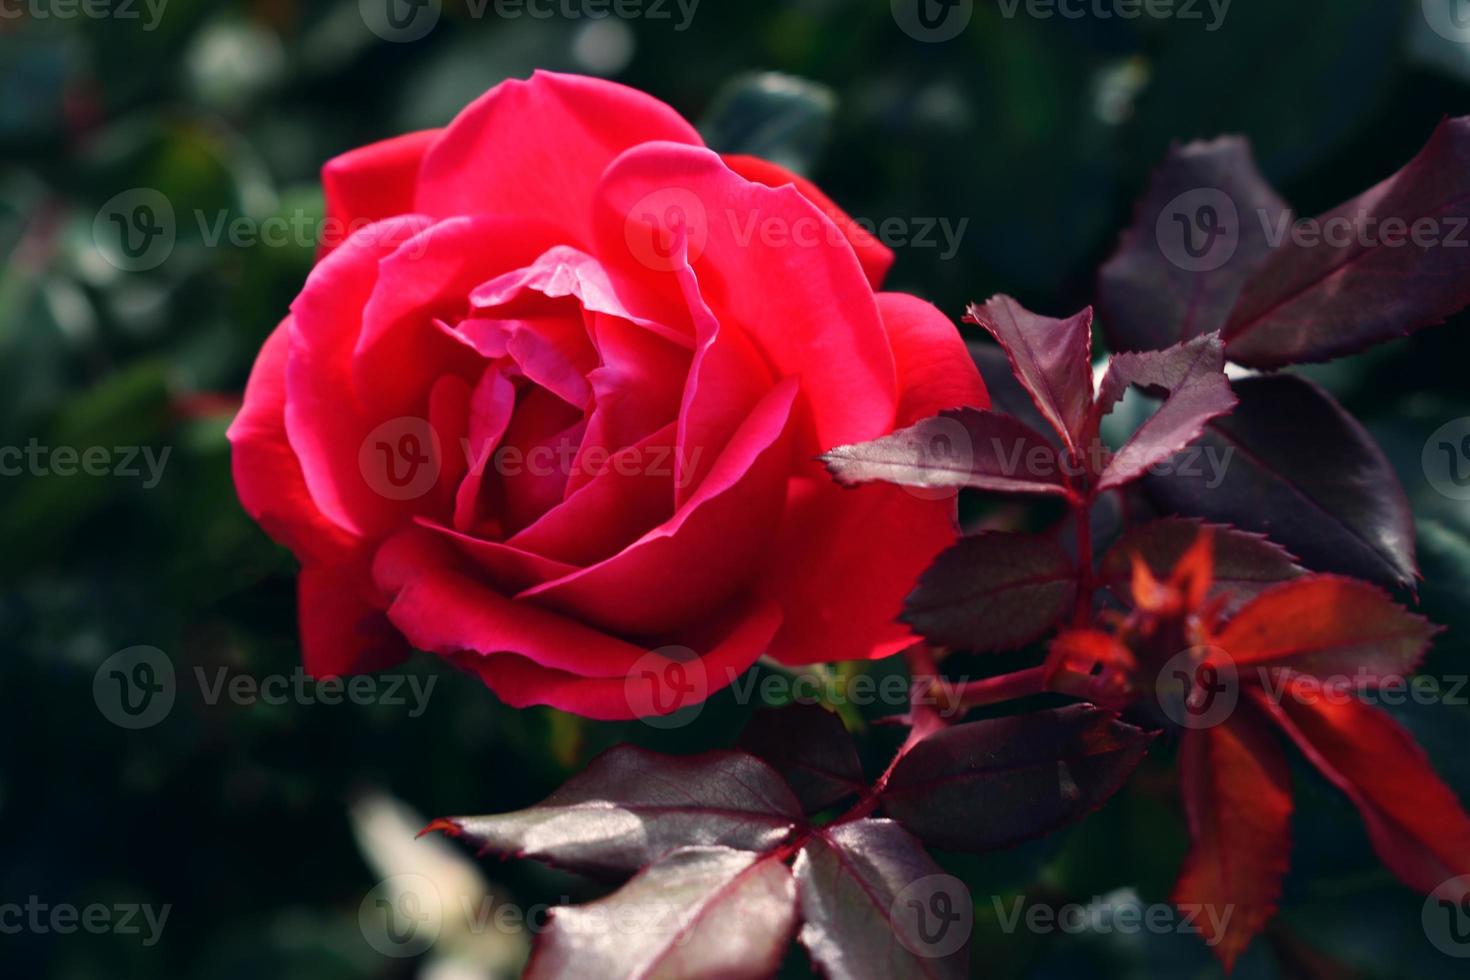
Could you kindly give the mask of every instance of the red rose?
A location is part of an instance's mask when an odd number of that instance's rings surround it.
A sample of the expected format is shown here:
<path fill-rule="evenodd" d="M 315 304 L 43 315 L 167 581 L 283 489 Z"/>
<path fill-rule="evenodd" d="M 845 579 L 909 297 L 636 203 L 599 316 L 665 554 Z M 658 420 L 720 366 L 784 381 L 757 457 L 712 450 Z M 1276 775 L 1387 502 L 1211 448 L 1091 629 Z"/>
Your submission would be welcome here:
<path fill-rule="evenodd" d="M 412 647 L 440 654 L 477 674 L 511 705 L 548 704 L 600 719 L 658 713 L 727 685 L 764 653 L 790 664 L 886 656 L 910 641 L 895 616 L 916 575 L 954 536 L 952 500 L 926 500 L 889 486 L 838 489 L 813 458 L 833 446 L 871 439 L 944 408 L 989 402 L 955 327 L 932 306 L 907 295 L 873 292 L 892 256 L 807 182 L 763 161 L 715 155 L 671 108 L 641 93 L 596 79 L 543 73 L 494 87 L 445 128 L 365 146 L 325 165 L 327 247 L 286 318 L 262 347 L 231 435 L 235 484 L 245 509 L 303 562 L 298 598 L 306 670 L 321 677 L 386 667 Z M 669 701 L 630 682 L 650 667 L 674 666 Z"/>

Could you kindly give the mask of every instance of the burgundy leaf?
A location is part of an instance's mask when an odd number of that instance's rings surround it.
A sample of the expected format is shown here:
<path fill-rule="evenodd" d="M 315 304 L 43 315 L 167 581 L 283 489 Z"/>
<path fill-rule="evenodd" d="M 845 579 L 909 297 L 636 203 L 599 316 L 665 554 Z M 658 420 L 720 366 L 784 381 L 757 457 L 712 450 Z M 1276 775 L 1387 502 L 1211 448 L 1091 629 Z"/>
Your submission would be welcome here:
<path fill-rule="evenodd" d="M 1011 417 L 987 410 L 963 409 L 946 412 L 870 442 L 838 447 L 820 457 L 837 481 L 848 486 L 877 480 L 927 490 L 972 488 L 1005 493 L 1068 494 L 1064 466 L 1057 451 L 1043 436 Z"/>
<path fill-rule="evenodd" d="M 1098 290 L 1102 327 L 1113 351 L 1161 349 L 1222 328 L 1245 282 L 1269 250 L 1267 230 L 1278 225 L 1289 209 L 1258 172 L 1248 141 L 1235 136 L 1174 146 L 1153 177 L 1117 252 L 1100 269 Z"/>
<path fill-rule="evenodd" d="M 1408 733 L 1385 712 L 1354 700 L 1321 696 L 1321 692 L 1298 677 L 1279 701 L 1268 698 L 1264 690 L 1253 691 L 1258 703 L 1263 704 L 1311 762 L 1356 805 L 1367 826 L 1371 842 L 1383 863 L 1408 885 L 1428 895 L 1450 880 L 1470 873 L 1470 821 L 1455 794 L 1436 776 L 1422 750 Z"/>
<path fill-rule="evenodd" d="M 837 713 L 815 704 L 793 704 L 784 707 L 756 712 L 741 734 L 738 747 L 766 761 L 785 778 L 808 813 L 817 812 L 866 789 L 866 782 L 854 741 Z"/>
<path fill-rule="evenodd" d="M 1280 584 L 1265 591 L 1248 603 L 1212 638 L 1212 643 L 1227 652 L 1238 669 L 1274 669 L 1279 668 L 1325 680 L 1376 683 L 1388 678 L 1403 678 L 1416 669 L 1438 629 L 1422 617 L 1407 611 L 1376 586 L 1356 579 L 1326 575 L 1316 575 Z"/>
<path fill-rule="evenodd" d="M 829 980 L 905 980 L 909 978 L 959 979 L 968 976 L 968 941 L 973 923 L 973 903 L 963 884 L 940 869 L 916 840 L 893 821 L 866 819 L 834 826 L 815 834 L 800 853 L 794 866 L 805 924 L 798 935 L 814 963 Z"/>
<path fill-rule="evenodd" d="M 1145 486 L 1161 508 L 1265 534 L 1293 552 L 1310 568 L 1343 573 L 1391 585 L 1410 585 L 1415 578 L 1413 520 L 1406 496 L 1391 466 L 1363 427 L 1316 385 L 1293 375 L 1248 378 L 1233 385 L 1240 402 L 1232 415 L 1212 421 L 1196 448 L 1225 464 L 1214 480 L 1177 466 L 1167 474 L 1150 476 Z"/>
<path fill-rule="evenodd" d="M 967 348 L 980 373 L 990 399 L 990 409 L 1000 414 L 1008 415 L 1044 437 L 1047 442 L 1052 443 L 1051 426 L 1038 410 L 1030 395 L 1017 379 L 1005 351 L 990 338 L 969 340 Z"/>
<path fill-rule="evenodd" d="M 634 872 L 679 846 L 720 845 L 757 851 L 776 846 L 804 821 L 800 805 L 779 775 L 769 765 L 744 752 L 718 751 L 691 757 L 668 756 L 623 744 L 602 753 L 583 771 L 534 807 L 505 814 L 437 819 L 429 828 L 465 838 L 485 853 L 528 857 L 571 870 L 600 875 L 616 875 Z"/>
<path fill-rule="evenodd" d="M 1147 469 L 1181 451 L 1201 435 L 1207 422 L 1234 409 L 1237 400 L 1225 375 L 1223 347 L 1217 334 L 1208 334 L 1164 350 L 1118 354 L 1111 359 L 1100 386 L 1089 432 L 1095 434 L 1098 421 L 1108 413 L 1131 385 L 1169 393 L 1163 403 L 1104 465 L 1097 484 L 1100 491 L 1117 487 L 1141 476 Z"/>
<path fill-rule="evenodd" d="M 1261 725 L 1262 719 L 1244 706 L 1222 724 L 1183 732 L 1180 757 L 1181 785 L 1192 845 L 1171 899 L 1178 905 L 1203 909 L 1194 919 L 1227 971 L 1275 912 L 1290 854 L 1289 830 L 1292 805 L 1289 772 L 1282 748 Z"/>
<path fill-rule="evenodd" d="M 699 977 L 764 978 L 777 972 L 796 924 L 796 885 L 790 869 L 778 857 L 719 847 L 695 847 L 676 850 L 646 869 L 608 897 L 580 906 L 564 906 L 553 909 L 545 932 L 540 935 L 524 976 L 530 980 L 583 976 L 608 980 Z"/>
<path fill-rule="evenodd" d="M 1286 236 L 1273 249 L 1256 276 L 1245 286 L 1224 330 L 1231 361 L 1262 368 L 1327 360 L 1438 323 L 1470 302 L 1470 116 L 1442 121 L 1419 154 L 1395 175 L 1315 220 L 1322 238 L 1312 241 Z M 1416 242 L 1415 225 L 1424 229 Z"/>
<path fill-rule="evenodd" d="M 882 794 L 884 809 L 928 843 L 950 850 L 984 851 L 1048 833 L 1101 804 L 1118 789 L 1141 760 L 1153 736 L 1118 720 L 1115 714 L 1086 704 L 965 724 L 945 729 L 914 746 L 895 768 Z"/>
<path fill-rule="evenodd" d="M 1002 650 L 1018 648 L 1040 637 L 1067 613 L 1075 602 L 1078 576 L 1074 564 L 1052 537 L 995 531 L 966 537 L 938 556 L 906 599 L 901 619 L 926 638 L 942 645 L 975 650 Z"/>
<path fill-rule="evenodd" d="M 1141 557 L 1158 579 L 1166 578 L 1201 532 L 1211 533 L 1213 548 L 1213 584 L 1207 597 L 1226 596 L 1224 611 L 1233 612 L 1251 598 L 1275 584 L 1299 577 L 1304 573 L 1291 554 L 1262 535 L 1185 518 L 1166 518 L 1136 526 L 1124 534 L 1105 554 L 1099 565 L 1099 582 L 1126 601 L 1130 596 L 1133 555 Z"/>
<path fill-rule="evenodd" d="M 1042 415 L 1056 431 L 1074 457 L 1080 458 L 1084 428 L 1092 399 L 1091 346 L 1092 311 L 1090 307 L 1063 321 L 1031 313 L 1010 297 L 999 294 L 983 304 L 970 304 L 965 319 L 983 327 L 997 339 L 1009 358 L 1015 376 L 1026 389 Z"/>

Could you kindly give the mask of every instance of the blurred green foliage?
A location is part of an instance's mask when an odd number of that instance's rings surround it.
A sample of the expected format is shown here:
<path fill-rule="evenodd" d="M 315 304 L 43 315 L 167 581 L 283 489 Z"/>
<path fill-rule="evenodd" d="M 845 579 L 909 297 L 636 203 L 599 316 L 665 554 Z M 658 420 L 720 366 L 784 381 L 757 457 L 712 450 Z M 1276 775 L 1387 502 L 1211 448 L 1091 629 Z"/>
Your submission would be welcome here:
<path fill-rule="evenodd" d="M 271 243 L 216 240 L 216 220 L 311 222 L 321 212 L 316 171 L 329 156 L 375 139 L 444 122 L 485 87 L 539 67 L 607 74 L 657 95 L 699 122 L 718 149 L 759 152 L 804 169 L 855 216 L 964 228 L 953 255 L 942 238 L 900 246 L 891 286 L 924 295 L 958 317 L 964 303 L 1004 289 L 1036 310 L 1059 316 L 1090 302 L 1094 268 L 1110 251 L 1149 172 L 1171 141 L 1241 131 L 1253 139 L 1263 169 L 1301 213 L 1317 213 L 1389 174 L 1413 154 L 1441 115 L 1470 112 L 1468 49 L 1428 28 L 1418 0 L 1237 0 L 1217 31 L 1196 20 L 1005 17 L 1005 6 L 980 1 L 966 30 L 947 43 L 921 43 L 902 32 L 884 0 L 703 1 L 684 30 L 674 3 L 669 18 L 495 17 L 496 6 L 445 0 L 439 24 L 413 43 L 390 43 L 368 29 L 358 0 L 167 1 L 155 22 L 146 3 L 116 0 L 108 17 L 58 17 L 68 0 L 0 1 L 0 446 L 168 447 L 165 477 L 0 476 L 0 902 L 171 904 L 171 919 L 156 946 L 119 934 L 0 934 L 0 972 L 11 977 L 382 977 L 415 975 L 422 963 L 379 956 L 358 931 L 358 906 L 377 880 L 350 835 L 347 804 L 366 788 L 384 788 L 427 815 L 504 810 L 537 800 L 604 746 L 626 739 L 681 753 L 730 742 L 744 712 L 724 695 L 686 729 L 585 723 L 546 711 L 507 711 L 476 683 L 422 657 L 409 672 L 437 680 L 427 713 L 385 705 L 207 703 L 193 673 L 290 674 L 297 666 L 292 561 L 239 512 L 229 476 L 225 426 L 256 351 L 311 268 L 310 233 Z M 977 897 L 976 965 L 990 976 L 1214 976 L 1209 953 L 1193 937 L 1006 934 L 995 908 L 1015 896 L 1074 902 L 1133 888 L 1144 902 L 1164 900 L 1185 841 L 1166 745 L 1114 802 L 1076 829 L 1007 854 L 952 861 Z M 1301 768 L 1294 868 L 1278 926 L 1241 961 L 1237 976 L 1463 976 L 1425 941 L 1414 897 L 1377 866 L 1351 808 Z M 1422 520 L 1423 611 L 1451 626 L 1428 665 L 1442 675 L 1469 670 L 1470 505 L 1434 493 L 1419 467 L 1424 438 L 1445 421 L 1470 414 L 1465 316 L 1416 338 L 1311 371 L 1369 423 L 1398 467 Z M 135 732 L 112 725 L 93 700 L 94 673 L 111 653 L 140 643 L 166 650 L 178 673 L 178 702 L 163 723 Z M 98 213 L 111 198 L 140 187 L 161 192 L 176 216 L 177 241 L 165 261 L 140 271 L 119 270 L 97 246 Z M 1460 793 L 1470 793 L 1470 708 L 1416 710 L 1408 720 Z M 512 862 L 486 871 L 523 904 L 594 895 L 592 885 Z M 896 734 L 878 726 L 863 733 L 878 767 Z"/>

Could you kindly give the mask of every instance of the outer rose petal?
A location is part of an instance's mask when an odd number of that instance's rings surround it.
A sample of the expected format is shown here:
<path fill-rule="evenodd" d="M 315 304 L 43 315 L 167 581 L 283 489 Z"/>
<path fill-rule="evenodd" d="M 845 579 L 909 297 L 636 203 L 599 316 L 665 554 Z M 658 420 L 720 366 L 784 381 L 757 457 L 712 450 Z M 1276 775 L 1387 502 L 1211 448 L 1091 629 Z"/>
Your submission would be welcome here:
<path fill-rule="evenodd" d="M 337 563 L 357 548 L 357 540 L 321 515 L 308 491 L 300 464 L 287 439 L 284 413 L 286 393 L 285 373 L 290 341 L 290 317 L 274 329 L 259 353 L 246 388 L 243 405 L 226 434 L 232 445 L 232 471 L 237 494 L 245 511 L 263 527 L 271 537 L 291 549 L 302 562 Z"/>
<path fill-rule="evenodd" d="M 355 149 L 330 160 L 323 166 L 322 177 L 327 223 L 318 256 L 324 256 L 342 243 L 341 236 L 359 226 L 412 212 L 418 171 L 425 152 L 443 130 L 434 129 L 410 133 Z"/>
<path fill-rule="evenodd" d="M 422 212 L 442 217 L 486 213 L 548 221 L 564 231 L 573 245 L 590 241 L 590 203 L 600 175 L 620 152 L 647 141 L 669 141 L 698 146 L 703 144 L 696 131 L 670 107 L 646 94 L 605 80 L 538 71 L 527 81 L 509 80 L 496 86 L 461 112 L 425 154 L 415 204 Z"/>
<path fill-rule="evenodd" d="M 954 499 L 923 499 L 902 488 L 878 484 L 843 490 L 816 468 L 793 480 L 788 506 L 769 567 L 766 590 L 782 603 L 786 619 L 770 651 L 775 659 L 791 664 L 892 655 L 914 639 L 909 629 L 896 621 L 904 598 L 938 553 L 957 540 Z M 987 408 L 989 396 L 955 326 L 932 305 L 907 295 L 882 293 L 876 296 L 893 348 L 901 386 L 896 427 L 903 427 L 943 409 L 964 405 Z"/>
<path fill-rule="evenodd" d="M 298 603 L 304 667 L 309 675 L 318 678 L 346 675 L 385 669 L 401 661 L 408 654 L 408 645 L 377 604 L 365 555 L 361 562 L 335 566 L 306 565 L 302 568 L 298 582 Z"/>
<path fill-rule="evenodd" d="M 612 636 L 551 612 L 501 596 L 461 574 L 445 544 L 418 528 L 398 534 L 380 549 L 374 569 L 378 585 L 394 598 L 388 616 L 414 646 L 446 656 L 462 667 L 474 670 L 511 705 L 548 704 L 595 719 L 626 719 L 638 716 L 627 690 L 627 676 L 644 656 L 664 643 L 642 646 Z M 669 641 L 698 651 L 706 693 L 728 685 L 759 657 L 779 621 L 779 610 L 773 603 L 739 596 L 726 610 L 686 636 Z"/>
<path fill-rule="evenodd" d="M 800 377 L 817 450 L 880 436 L 890 430 L 898 397 L 892 355 L 870 287 L 852 250 L 830 243 L 823 227 L 837 233 L 826 216 L 792 187 L 771 188 L 745 180 L 725 166 L 717 155 L 702 148 L 652 142 L 625 152 L 609 169 L 598 192 L 595 217 L 601 261 L 652 278 L 682 266 L 677 255 L 655 269 L 663 257 L 642 247 L 668 232 L 661 224 L 670 214 L 679 215 L 677 230 L 687 230 L 689 258 L 702 297 L 721 329 L 740 329 L 770 364 L 775 378 Z M 780 227 L 789 236 L 784 247 L 760 241 L 761 226 Z"/>
<path fill-rule="evenodd" d="M 779 187 L 790 183 L 806 198 L 822 210 L 842 231 L 854 249 L 872 288 L 876 290 L 880 287 L 894 261 L 894 254 L 867 230 L 856 222 L 810 181 L 778 165 L 753 156 L 726 153 L 721 159 L 734 171 L 749 180 L 771 187 Z"/>

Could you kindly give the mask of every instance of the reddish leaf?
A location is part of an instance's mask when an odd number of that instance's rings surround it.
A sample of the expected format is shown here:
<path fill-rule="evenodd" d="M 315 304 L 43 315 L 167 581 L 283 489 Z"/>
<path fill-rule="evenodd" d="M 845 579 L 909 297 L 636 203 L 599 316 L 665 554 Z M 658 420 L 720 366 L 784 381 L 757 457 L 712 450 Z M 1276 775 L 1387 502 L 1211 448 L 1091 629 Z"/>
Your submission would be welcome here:
<path fill-rule="evenodd" d="M 923 636 L 942 645 L 977 650 L 1003 650 L 1021 647 L 1044 634 L 1072 608 L 1077 591 L 1077 569 L 1052 537 L 1008 532 L 984 532 L 965 538 L 938 556 L 906 599 L 902 619 Z"/>
<path fill-rule="evenodd" d="M 1470 116 L 1442 121 L 1422 151 L 1400 171 L 1354 199 L 1315 219 L 1323 234 L 1316 243 L 1286 238 L 1274 248 L 1257 275 L 1246 285 L 1224 331 L 1231 361 L 1262 368 L 1327 360 L 1438 323 L 1470 302 Z M 1416 243 L 1413 230 L 1420 221 L 1428 232 Z M 1403 223 L 1398 230 L 1384 224 L 1392 219 Z"/>
<path fill-rule="evenodd" d="M 1200 437 L 1207 422 L 1234 409 L 1237 400 L 1224 373 L 1224 350 L 1217 334 L 1208 334 L 1162 351 L 1145 351 L 1115 355 L 1110 361 L 1099 390 L 1088 433 L 1094 434 L 1101 418 L 1109 412 L 1130 385 L 1169 393 L 1163 403 L 1107 462 L 1098 479 L 1099 490 L 1120 486 L 1143 475 L 1148 468 L 1171 457 Z"/>
<path fill-rule="evenodd" d="M 1211 641 L 1230 655 L 1237 668 L 1282 668 L 1323 679 L 1333 678 L 1349 683 L 1402 677 L 1416 669 L 1437 629 L 1424 618 L 1407 611 L 1376 586 L 1354 579 L 1320 574 L 1279 584 L 1261 593 L 1242 608 Z"/>
<path fill-rule="evenodd" d="M 741 734 L 738 747 L 766 761 L 785 778 L 808 813 L 817 812 L 866 789 L 866 781 L 853 739 L 838 715 L 816 704 L 793 704 L 780 708 L 755 712 Z"/>
<path fill-rule="evenodd" d="M 1118 789 L 1144 756 L 1152 736 L 1091 705 L 1075 705 L 1064 708 L 970 723 L 944 729 L 914 746 L 897 764 L 881 796 L 885 810 L 928 843 L 950 850 L 984 851 L 1048 833 L 1101 804 Z"/>
<path fill-rule="evenodd" d="M 679 849 L 646 869 L 608 897 L 580 906 L 554 908 L 524 975 L 529 980 L 582 976 L 612 979 L 693 977 L 764 978 L 777 972 L 796 924 L 796 886 L 791 871 L 780 859 L 722 847 L 699 847 Z"/>
<path fill-rule="evenodd" d="M 887 980 L 891 978 L 962 978 L 968 975 L 968 940 L 973 918 L 973 904 L 963 884 L 941 870 L 912 836 L 890 820 L 864 820 L 837 825 L 817 833 L 801 852 L 794 866 L 805 923 L 798 936 L 814 963 L 829 980 Z"/>
<path fill-rule="evenodd" d="M 756 851 L 776 846 L 804 821 L 800 805 L 779 775 L 763 761 L 742 752 L 718 751 L 691 757 L 668 756 L 621 744 L 601 754 L 582 772 L 535 806 L 506 814 L 438 819 L 430 828 L 468 839 L 484 853 L 528 857 L 571 870 L 604 875 L 628 874 L 649 864 L 671 850 L 684 845 L 721 845 Z"/>
<path fill-rule="evenodd" d="M 1470 873 L 1470 821 L 1455 794 L 1436 776 L 1423 752 L 1408 733 L 1385 712 L 1353 700 L 1320 697 L 1320 691 L 1297 678 L 1277 704 L 1258 689 L 1254 694 L 1313 764 L 1357 805 L 1379 858 L 1408 886 L 1429 894 L 1451 879 Z"/>
<path fill-rule="evenodd" d="M 1248 141 L 1235 136 L 1174 147 L 1155 173 L 1117 252 L 1100 268 L 1098 291 L 1102 326 L 1113 351 L 1157 350 L 1222 328 L 1246 280 L 1269 251 L 1267 231 L 1289 210 L 1258 172 Z"/>
<path fill-rule="evenodd" d="M 1011 417 L 987 410 L 963 409 L 948 412 L 870 442 L 838 447 L 820 457 L 836 480 L 845 485 L 879 481 L 926 489 L 956 489 L 966 487 L 1004 493 L 1068 494 L 1063 465 L 1056 450 L 1038 433 Z"/>
<path fill-rule="evenodd" d="M 1239 711 L 1223 724 L 1184 732 L 1181 745 L 1181 787 L 1193 845 L 1171 899 L 1180 907 L 1200 906 L 1194 921 L 1227 970 L 1273 915 L 1290 858 L 1289 828 L 1292 803 L 1288 768 L 1281 746 L 1260 727 L 1261 718 Z"/>
<path fill-rule="evenodd" d="M 1134 684 L 1137 663 L 1131 651 L 1112 633 L 1097 628 L 1063 630 L 1049 645 L 1044 688 L 1049 691 L 1071 695 L 1110 709 L 1120 710 L 1130 704 L 1136 695 Z"/>
<path fill-rule="evenodd" d="M 1244 379 L 1233 386 L 1240 403 L 1231 415 L 1212 421 L 1198 445 L 1226 462 L 1217 484 L 1181 470 L 1148 477 L 1147 491 L 1163 509 L 1269 535 L 1311 567 L 1395 585 L 1411 585 L 1415 574 L 1413 520 L 1406 496 L 1391 466 L 1363 427 L 1316 385 L 1297 376 L 1280 375 Z"/>
<path fill-rule="evenodd" d="M 1031 313 L 1009 296 L 997 295 L 982 305 L 970 304 L 965 319 L 979 325 L 991 333 L 1006 352 L 1016 378 L 1025 387 L 1041 413 L 1058 434 L 1074 458 L 1081 458 L 1084 428 L 1093 394 L 1091 366 L 1091 327 L 1093 315 L 1090 307 L 1063 321 Z"/>
<path fill-rule="evenodd" d="M 1211 535 L 1213 547 L 1213 584 L 1207 597 L 1227 596 L 1225 610 L 1231 613 L 1251 598 L 1272 585 L 1301 576 L 1304 571 L 1287 551 L 1261 535 L 1185 518 L 1166 518 L 1136 526 L 1124 534 L 1105 554 L 1099 565 L 1099 582 L 1125 600 L 1129 599 L 1133 556 L 1140 556 L 1157 578 L 1166 578 L 1203 530 Z"/>

